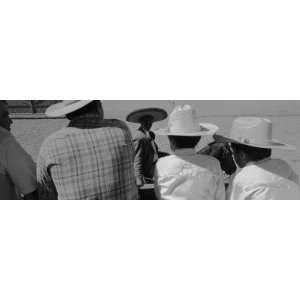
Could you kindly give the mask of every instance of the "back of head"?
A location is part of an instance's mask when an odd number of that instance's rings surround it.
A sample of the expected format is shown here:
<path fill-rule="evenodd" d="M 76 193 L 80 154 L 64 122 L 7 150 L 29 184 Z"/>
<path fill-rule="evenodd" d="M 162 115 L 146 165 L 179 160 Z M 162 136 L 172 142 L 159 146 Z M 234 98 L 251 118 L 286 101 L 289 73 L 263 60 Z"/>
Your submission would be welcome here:
<path fill-rule="evenodd" d="M 70 120 L 72 120 L 76 118 L 90 113 L 99 114 L 100 118 L 103 119 L 104 117 L 103 107 L 102 106 L 101 101 L 97 100 L 95 100 L 93 101 L 87 105 L 71 113 L 66 115 L 66 117 Z"/>
<path fill-rule="evenodd" d="M 212 156 L 219 160 L 222 169 L 226 174 L 231 175 L 235 173 L 237 168 L 232 157 L 232 155 L 228 143 L 216 142 L 212 142 L 204 148 L 199 151 L 199 154 Z"/>
<path fill-rule="evenodd" d="M 254 162 L 269 158 L 270 158 L 272 154 L 272 149 L 253 147 L 254 146 L 249 146 L 242 144 L 240 144 L 232 143 L 232 147 L 235 152 L 240 153 L 242 152 L 243 153 L 247 155 L 248 160 Z"/>
<path fill-rule="evenodd" d="M 195 137 L 193 136 L 168 136 L 169 139 L 171 147 L 173 150 L 180 149 L 195 148 L 199 142 L 201 138 L 200 136 Z"/>

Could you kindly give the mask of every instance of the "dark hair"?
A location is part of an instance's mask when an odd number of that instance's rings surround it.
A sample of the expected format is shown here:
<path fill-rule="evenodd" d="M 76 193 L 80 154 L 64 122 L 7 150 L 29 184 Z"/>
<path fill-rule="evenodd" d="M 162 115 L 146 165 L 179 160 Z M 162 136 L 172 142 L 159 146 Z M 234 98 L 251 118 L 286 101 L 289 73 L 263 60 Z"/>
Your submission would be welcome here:
<path fill-rule="evenodd" d="M 232 156 L 232 154 L 228 143 L 224 142 L 213 142 L 209 144 L 204 148 L 199 151 L 199 154 L 212 156 L 219 160 L 222 169 L 226 174 L 231 175 L 236 172 L 236 166 Z"/>
<path fill-rule="evenodd" d="M 199 142 L 201 138 L 199 135 L 199 137 L 181 136 L 168 136 L 170 143 L 172 143 L 175 147 L 179 149 L 188 148 L 195 148 Z"/>
<path fill-rule="evenodd" d="M 271 149 L 263 148 L 259 148 L 251 146 L 244 145 L 242 144 L 238 144 L 232 143 L 232 147 L 235 152 L 241 152 L 245 153 L 250 161 L 257 161 L 271 157 L 272 153 L 272 151 Z"/>
<path fill-rule="evenodd" d="M 71 120 L 79 116 L 89 113 L 94 113 L 98 111 L 99 105 L 99 103 L 102 110 L 102 106 L 101 101 L 97 100 L 95 100 L 89 103 L 89 104 L 78 110 L 66 115 L 66 117 L 70 120 Z"/>
<path fill-rule="evenodd" d="M 0 100 L 0 103 L 2 103 L 6 105 L 8 105 L 8 102 L 5 100 Z"/>

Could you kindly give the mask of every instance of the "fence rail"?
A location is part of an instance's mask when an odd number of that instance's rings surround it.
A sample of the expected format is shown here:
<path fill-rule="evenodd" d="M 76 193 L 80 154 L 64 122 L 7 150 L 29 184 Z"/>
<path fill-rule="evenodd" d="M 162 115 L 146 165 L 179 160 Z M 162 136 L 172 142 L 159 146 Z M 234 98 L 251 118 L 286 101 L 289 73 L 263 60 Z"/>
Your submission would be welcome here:
<path fill-rule="evenodd" d="M 36 114 L 40 113 L 44 113 L 46 109 L 50 105 L 55 103 L 59 101 L 53 100 L 12 100 L 8 102 L 10 109 L 11 113 L 21 113 L 19 114 L 28 113 Z"/>

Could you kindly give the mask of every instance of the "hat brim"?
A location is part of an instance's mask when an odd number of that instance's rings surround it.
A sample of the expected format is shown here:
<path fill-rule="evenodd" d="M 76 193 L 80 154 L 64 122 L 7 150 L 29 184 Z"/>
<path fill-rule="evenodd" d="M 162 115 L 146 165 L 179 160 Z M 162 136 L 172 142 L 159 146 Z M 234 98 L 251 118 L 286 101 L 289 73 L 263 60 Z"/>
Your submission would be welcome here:
<path fill-rule="evenodd" d="M 272 140 L 270 143 L 262 145 L 260 144 L 248 143 L 244 143 L 240 141 L 233 139 L 232 138 L 220 135 L 213 135 L 214 139 L 218 142 L 241 144 L 244 145 L 257 148 L 268 149 L 288 150 L 296 150 L 296 147 L 292 145 L 286 144 L 283 143 L 277 140 L 273 139 Z"/>
<path fill-rule="evenodd" d="M 185 136 L 189 137 L 202 136 L 211 136 L 215 134 L 219 129 L 218 126 L 215 125 L 210 123 L 199 123 L 199 128 L 200 130 L 196 132 L 178 132 L 170 131 L 170 129 L 168 128 L 159 129 L 154 131 L 156 134 L 164 136 Z"/>
<path fill-rule="evenodd" d="M 152 118 L 153 116 L 153 122 L 158 122 L 166 119 L 168 116 L 167 112 L 165 110 L 157 108 L 145 108 L 147 109 L 142 109 L 134 111 L 128 115 L 126 119 L 128 121 L 126 122 L 136 123 L 140 123 L 141 118 L 145 116 L 150 115 Z"/>
<path fill-rule="evenodd" d="M 57 117 L 64 116 L 73 112 L 85 106 L 94 101 L 95 100 L 81 100 L 76 103 L 72 104 L 66 106 L 65 103 L 60 102 L 51 106 L 46 110 L 45 114 L 50 117 Z"/>

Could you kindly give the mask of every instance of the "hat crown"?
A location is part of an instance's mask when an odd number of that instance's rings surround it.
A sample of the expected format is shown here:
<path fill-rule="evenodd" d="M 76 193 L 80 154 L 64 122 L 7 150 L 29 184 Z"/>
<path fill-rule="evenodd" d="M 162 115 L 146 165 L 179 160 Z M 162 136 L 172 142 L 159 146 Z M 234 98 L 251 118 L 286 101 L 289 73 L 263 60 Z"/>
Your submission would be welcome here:
<path fill-rule="evenodd" d="M 49 117 L 54 117 L 66 115 L 80 109 L 85 106 L 94 101 L 95 100 L 63 100 L 60 102 L 50 106 L 46 111 L 46 115 L 51 116 Z"/>
<path fill-rule="evenodd" d="M 234 120 L 232 127 L 231 132 L 230 138 L 238 141 L 245 144 L 266 145 L 266 147 L 272 143 L 272 122 L 267 119 L 255 117 L 242 117 Z"/>
<path fill-rule="evenodd" d="M 193 108 L 189 105 L 182 105 L 184 106 L 178 105 L 180 106 L 176 106 L 172 113 L 170 115 L 168 123 L 169 128 L 169 132 L 181 134 L 179 133 L 194 132 L 199 132 L 200 128 L 199 124 L 197 121 L 197 117 L 195 109 Z"/>

